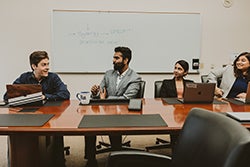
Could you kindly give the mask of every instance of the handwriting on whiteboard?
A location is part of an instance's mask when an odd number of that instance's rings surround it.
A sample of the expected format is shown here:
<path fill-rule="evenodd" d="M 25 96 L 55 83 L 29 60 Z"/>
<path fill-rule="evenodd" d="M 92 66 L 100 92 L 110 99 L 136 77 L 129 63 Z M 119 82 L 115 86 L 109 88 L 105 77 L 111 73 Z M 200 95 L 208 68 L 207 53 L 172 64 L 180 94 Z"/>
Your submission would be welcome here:
<path fill-rule="evenodd" d="M 78 31 L 69 33 L 69 36 L 73 38 L 75 38 L 75 40 L 79 40 L 79 44 L 112 44 L 112 45 L 121 43 L 124 39 L 132 30 L 131 28 L 114 28 L 107 30 L 97 30 L 89 28 L 89 27 L 87 24 L 86 27 Z"/>

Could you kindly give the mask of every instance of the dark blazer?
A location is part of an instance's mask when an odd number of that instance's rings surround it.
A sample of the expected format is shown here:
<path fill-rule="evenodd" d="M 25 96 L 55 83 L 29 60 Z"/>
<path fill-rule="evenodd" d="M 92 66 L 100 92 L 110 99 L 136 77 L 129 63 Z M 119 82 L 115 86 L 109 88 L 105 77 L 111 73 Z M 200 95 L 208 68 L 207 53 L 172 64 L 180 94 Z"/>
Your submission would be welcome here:
<path fill-rule="evenodd" d="M 167 79 L 163 80 L 163 81 L 160 92 L 160 97 L 164 98 L 177 97 L 177 93 L 175 81 L 175 78 L 171 79 Z M 189 82 L 193 82 L 195 81 L 184 79 L 183 80 L 183 85 L 184 87 L 185 83 Z"/>

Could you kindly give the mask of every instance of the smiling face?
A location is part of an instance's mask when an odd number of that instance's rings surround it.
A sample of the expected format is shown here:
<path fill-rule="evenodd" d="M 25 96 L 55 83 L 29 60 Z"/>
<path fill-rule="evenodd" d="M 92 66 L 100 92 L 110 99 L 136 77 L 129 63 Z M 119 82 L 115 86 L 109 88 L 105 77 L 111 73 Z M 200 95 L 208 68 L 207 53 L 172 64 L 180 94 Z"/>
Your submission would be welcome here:
<path fill-rule="evenodd" d="M 34 73 L 35 77 L 39 80 L 44 77 L 47 77 L 48 76 L 49 66 L 49 59 L 45 58 L 46 59 L 42 59 L 37 65 L 37 66 L 34 64 L 32 64 L 32 66 Z"/>
<path fill-rule="evenodd" d="M 243 55 L 239 57 L 235 64 L 237 68 L 238 69 L 242 71 L 243 73 L 247 71 L 250 66 L 250 62 L 249 61 L 245 55 Z"/>
<path fill-rule="evenodd" d="M 174 77 L 177 78 L 183 78 L 183 75 L 184 77 L 187 73 L 182 66 L 178 63 L 176 63 L 174 69 L 173 74 L 174 72 Z"/>

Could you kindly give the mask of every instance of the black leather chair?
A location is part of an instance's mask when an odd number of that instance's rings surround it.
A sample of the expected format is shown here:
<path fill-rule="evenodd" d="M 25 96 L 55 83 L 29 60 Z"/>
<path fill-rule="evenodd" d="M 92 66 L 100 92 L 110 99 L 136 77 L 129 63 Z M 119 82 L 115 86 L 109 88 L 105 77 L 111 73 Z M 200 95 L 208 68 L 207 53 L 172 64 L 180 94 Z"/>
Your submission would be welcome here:
<path fill-rule="evenodd" d="M 207 83 L 208 81 L 208 77 L 207 79 L 208 75 L 201 75 L 201 82 L 203 83 Z"/>
<path fill-rule="evenodd" d="M 155 81 L 154 84 L 154 98 L 160 98 L 160 92 L 163 81 Z"/>
<path fill-rule="evenodd" d="M 204 83 L 208 83 L 208 75 L 201 75 L 201 82 Z M 219 87 L 221 83 L 222 78 L 220 77 L 218 78 L 217 79 L 217 86 Z"/>
<path fill-rule="evenodd" d="M 144 94 L 145 90 L 146 81 L 140 81 L 140 89 L 137 95 L 137 98 L 144 98 Z"/>
<path fill-rule="evenodd" d="M 155 154 L 147 152 L 141 151 L 114 151 L 116 152 L 111 152 L 108 157 L 106 164 L 106 167 L 167 167 L 170 163 L 171 158 L 163 155 Z"/>
<path fill-rule="evenodd" d="M 250 135 L 248 130 L 239 123 L 223 114 L 209 111 L 204 109 L 195 108 L 190 111 L 187 117 L 179 136 L 178 141 L 173 152 L 172 157 L 161 155 L 156 155 L 152 153 L 136 151 L 127 151 L 111 152 L 107 160 L 106 167 L 125 167 L 132 166 L 155 167 L 205 167 L 245 167 L 250 166 Z"/>
<path fill-rule="evenodd" d="M 97 154 L 111 151 L 114 149 L 112 148 L 110 143 L 108 143 L 104 142 L 104 140 L 101 136 L 102 141 L 99 141 L 97 147 L 96 145 L 97 150 L 96 152 Z M 137 98 L 144 98 L 144 94 L 145 90 L 146 81 L 140 81 L 140 89 L 137 95 Z M 130 140 L 122 143 L 122 148 L 120 149 L 125 150 L 139 150 L 135 148 L 130 148 L 131 146 L 131 142 Z M 123 140 L 123 141 L 125 140 L 127 136 L 125 136 Z M 104 148 L 102 150 L 102 147 L 106 147 Z"/>

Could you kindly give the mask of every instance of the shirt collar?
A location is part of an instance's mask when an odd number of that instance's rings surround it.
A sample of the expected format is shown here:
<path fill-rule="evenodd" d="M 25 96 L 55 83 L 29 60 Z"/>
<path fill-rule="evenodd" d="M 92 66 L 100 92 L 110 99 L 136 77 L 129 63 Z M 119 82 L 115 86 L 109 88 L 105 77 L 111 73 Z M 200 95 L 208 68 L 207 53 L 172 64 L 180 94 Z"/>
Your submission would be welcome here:
<path fill-rule="evenodd" d="M 128 68 L 121 74 L 120 75 L 119 71 L 116 71 L 118 75 L 118 76 L 122 78 L 124 76 L 125 76 L 128 71 L 129 68 Z"/>
<path fill-rule="evenodd" d="M 37 81 L 39 83 L 40 83 L 45 79 L 48 77 L 42 77 L 39 82 L 35 76 L 34 72 L 33 70 L 31 77 Z"/>

